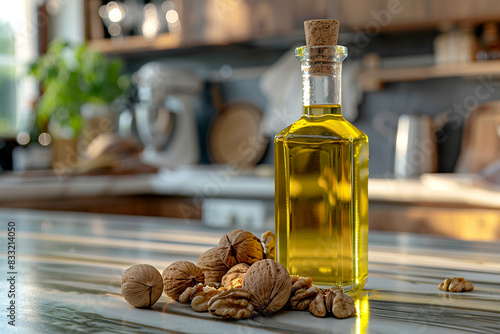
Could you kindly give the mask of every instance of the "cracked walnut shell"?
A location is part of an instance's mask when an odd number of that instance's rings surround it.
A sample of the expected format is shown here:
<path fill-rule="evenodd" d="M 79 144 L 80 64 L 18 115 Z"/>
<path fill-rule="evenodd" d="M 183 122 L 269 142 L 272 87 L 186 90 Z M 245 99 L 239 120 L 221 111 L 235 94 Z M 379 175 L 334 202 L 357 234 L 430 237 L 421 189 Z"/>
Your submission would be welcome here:
<path fill-rule="evenodd" d="M 242 279 L 250 267 L 248 264 L 244 263 L 240 263 L 232 267 L 222 278 L 222 284 L 224 287 L 228 287 L 232 286 L 234 281 L 238 279 Z"/>
<path fill-rule="evenodd" d="M 438 287 L 440 290 L 454 292 L 460 292 L 464 291 L 466 292 L 471 291 L 475 288 L 474 287 L 471 281 L 465 281 L 464 277 L 457 278 L 459 277 L 454 277 L 451 279 L 448 278 L 443 281 L 445 282 L 440 283 Z"/>
<path fill-rule="evenodd" d="M 192 263 L 187 261 L 176 261 L 169 266 L 164 270 L 162 275 L 165 294 L 171 298 L 177 301 L 179 297 L 187 288 L 192 287 L 199 283 L 204 283 L 204 274 L 202 270 Z"/>
<path fill-rule="evenodd" d="M 227 272 L 229 269 L 222 261 L 219 255 L 217 246 L 208 250 L 203 253 L 199 258 L 196 264 L 204 273 L 205 278 L 205 282 L 213 282 L 220 283 L 222 278 Z"/>
<path fill-rule="evenodd" d="M 250 317 L 255 307 L 249 302 L 251 295 L 247 290 L 240 288 L 234 288 L 222 292 L 211 298 L 208 303 L 208 309 L 211 315 L 227 319 L 242 319 Z"/>
<path fill-rule="evenodd" d="M 264 258 L 263 249 L 260 240 L 250 232 L 241 230 L 234 230 L 229 233 L 223 235 L 219 241 L 218 250 L 220 258 L 225 265 L 230 268 L 240 263 L 252 264 Z"/>
<path fill-rule="evenodd" d="M 264 232 L 261 236 L 261 240 L 264 251 L 265 258 L 275 260 L 275 252 L 276 240 L 275 235 L 270 231 L 266 231 L 268 232 Z"/>
<path fill-rule="evenodd" d="M 288 271 L 279 263 L 270 259 L 266 259 L 257 262 L 252 265 L 246 273 L 242 281 L 242 287 L 250 292 L 251 296 L 250 302 L 254 305 L 256 311 L 265 315 L 273 313 L 281 309 L 288 301 L 291 291 L 291 280 Z"/>
<path fill-rule="evenodd" d="M 162 278 L 158 270 L 153 266 L 146 264 L 137 264 L 127 269 L 123 274 L 121 278 L 121 292 L 125 300 L 131 305 L 135 307 L 149 307 L 156 303 L 156 302 L 161 296 L 163 289 L 163 285 Z"/>

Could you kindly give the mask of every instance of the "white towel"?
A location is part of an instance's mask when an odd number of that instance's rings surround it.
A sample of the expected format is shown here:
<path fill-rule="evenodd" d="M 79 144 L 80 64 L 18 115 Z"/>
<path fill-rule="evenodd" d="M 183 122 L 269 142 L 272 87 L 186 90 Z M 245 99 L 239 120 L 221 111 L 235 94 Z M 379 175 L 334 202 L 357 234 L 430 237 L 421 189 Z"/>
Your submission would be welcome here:
<path fill-rule="evenodd" d="M 267 99 L 268 103 L 261 125 L 261 131 L 266 134 L 272 136 L 294 122 L 299 119 L 302 113 L 302 81 L 300 68 L 300 64 L 294 54 L 294 49 L 288 51 L 269 68 L 262 76 L 260 80 L 260 89 Z M 352 121 L 356 119 L 358 115 L 358 106 L 362 97 L 362 91 L 359 86 L 357 79 L 357 74 L 359 71 L 359 61 L 353 61 L 343 64 L 342 101 L 342 114 L 348 121 Z"/>

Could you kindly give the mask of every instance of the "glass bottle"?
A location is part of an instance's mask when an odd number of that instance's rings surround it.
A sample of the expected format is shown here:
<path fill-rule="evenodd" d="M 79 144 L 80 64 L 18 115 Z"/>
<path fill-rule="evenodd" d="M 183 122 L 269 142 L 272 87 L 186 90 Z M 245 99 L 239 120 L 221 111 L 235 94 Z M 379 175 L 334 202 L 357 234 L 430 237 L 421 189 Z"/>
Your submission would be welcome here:
<path fill-rule="evenodd" d="M 368 137 L 344 119 L 341 113 L 341 77 L 342 61 L 347 57 L 347 47 L 335 46 L 304 46 L 296 49 L 296 56 L 301 62 L 303 85 L 303 114 L 300 119 L 277 134 L 274 140 L 275 146 L 275 209 L 277 248 L 277 259 L 292 274 L 311 277 L 316 285 L 324 287 L 337 286 L 353 294 L 361 290 L 365 284 L 367 277 L 368 221 Z"/>

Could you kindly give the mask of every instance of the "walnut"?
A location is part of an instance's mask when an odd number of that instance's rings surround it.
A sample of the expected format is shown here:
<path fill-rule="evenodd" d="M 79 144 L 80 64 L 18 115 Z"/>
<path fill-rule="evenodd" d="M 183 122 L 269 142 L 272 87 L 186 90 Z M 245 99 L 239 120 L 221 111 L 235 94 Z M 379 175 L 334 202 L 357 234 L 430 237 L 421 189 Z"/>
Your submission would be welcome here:
<path fill-rule="evenodd" d="M 250 267 L 248 264 L 244 263 L 240 263 L 232 267 L 222 278 L 222 286 L 227 287 L 231 286 L 233 281 L 239 278 L 243 277 Z"/>
<path fill-rule="evenodd" d="M 162 278 L 158 270 L 153 266 L 146 264 L 137 264 L 127 269 L 123 274 L 121 278 L 121 291 L 124 298 L 129 304 L 135 307 L 149 307 L 156 303 L 156 302 L 161 296 L 163 289 L 163 285 Z"/>
<path fill-rule="evenodd" d="M 327 310 L 325 300 L 325 293 L 322 291 L 318 293 L 317 292 L 314 299 L 310 302 L 309 306 L 309 310 L 314 316 L 319 317 L 325 317 L 327 313 Z"/>
<path fill-rule="evenodd" d="M 250 292 L 251 296 L 250 302 L 254 305 L 256 311 L 265 315 L 273 313 L 282 308 L 288 301 L 291 291 L 291 280 L 288 272 L 285 267 L 273 260 L 269 259 L 265 259 L 257 262 L 252 265 L 243 277 L 242 287 Z"/>
<path fill-rule="evenodd" d="M 240 263 L 244 263 L 251 264 L 262 259 L 263 259 L 263 250 L 259 239 L 250 232 L 241 230 L 235 230 L 222 236 L 219 242 L 218 249 L 219 255 L 224 264 L 230 268 Z"/>
<path fill-rule="evenodd" d="M 465 281 L 464 277 L 458 278 L 459 277 L 454 277 L 451 279 L 448 278 L 443 281 L 445 282 L 440 283 L 438 287 L 440 290 L 454 292 L 459 292 L 464 291 L 466 292 L 471 291 L 475 288 L 474 287 L 471 281 Z"/>
<path fill-rule="evenodd" d="M 208 311 L 214 316 L 229 319 L 242 319 L 250 317 L 255 307 L 250 302 L 250 294 L 247 290 L 240 288 L 233 288 L 228 290 L 220 292 L 220 293 L 210 299 L 208 303 Z"/>
<path fill-rule="evenodd" d="M 291 277 L 290 275 L 292 285 L 291 290 L 292 294 L 296 292 L 297 290 L 302 289 L 308 289 L 312 284 L 312 279 L 308 277 L 300 277 L 296 275 L 292 275 Z"/>
<path fill-rule="evenodd" d="M 213 287 L 212 288 L 218 289 L 222 287 L 222 284 L 218 282 L 207 282 L 206 281 L 205 286 Z"/>
<path fill-rule="evenodd" d="M 261 236 L 261 240 L 264 251 L 265 258 L 275 260 L 275 250 L 276 240 L 275 235 L 270 231 L 266 231 L 268 232 L 264 232 Z"/>
<path fill-rule="evenodd" d="M 201 291 L 197 292 L 193 298 L 192 297 L 191 305 L 192 309 L 197 312 L 204 312 L 208 311 L 208 302 L 209 302 L 211 298 L 222 292 L 212 287 L 206 286 L 202 287 Z"/>
<path fill-rule="evenodd" d="M 165 294 L 171 298 L 177 301 L 179 297 L 187 288 L 192 287 L 199 283 L 204 283 L 204 275 L 202 270 L 192 263 L 187 261 L 178 261 L 173 263 L 164 270 L 162 275 Z"/>
<path fill-rule="evenodd" d="M 242 286 L 242 284 L 243 278 L 241 277 L 234 279 L 229 286 L 223 288 L 225 289 L 236 288 L 241 288 Z"/>
<path fill-rule="evenodd" d="M 308 288 L 303 288 L 298 290 L 290 296 L 290 305 L 292 309 L 299 310 L 304 310 L 309 307 L 311 301 L 315 298 L 318 293 L 321 293 L 321 289 L 313 285 Z"/>
<path fill-rule="evenodd" d="M 181 303 L 185 303 L 189 302 L 193 299 L 195 295 L 201 291 L 203 291 L 203 284 L 201 283 L 199 283 L 193 287 L 189 287 L 185 289 L 179 297 L 178 300 Z"/>
<path fill-rule="evenodd" d="M 203 270 L 205 278 L 205 282 L 215 282 L 220 283 L 222 278 L 226 273 L 229 269 L 222 261 L 220 257 L 218 252 L 218 248 L 215 247 L 208 250 L 201 255 L 198 260 L 196 264 L 199 268 Z"/>
<path fill-rule="evenodd" d="M 334 287 L 333 288 L 329 288 L 329 289 L 325 291 L 325 303 L 327 311 L 327 312 L 331 312 L 332 307 L 334 299 L 338 294 L 342 295 L 344 293 L 342 288 Z"/>
<path fill-rule="evenodd" d="M 332 306 L 332 312 L 334 316 L 340 319 L 347 318 L 355 314 L 356 310 L 355 309 L 354 302 L 352 298 L 346 294 L 342 293 L 343 294 L 337 293 L 333 301 Z"/>

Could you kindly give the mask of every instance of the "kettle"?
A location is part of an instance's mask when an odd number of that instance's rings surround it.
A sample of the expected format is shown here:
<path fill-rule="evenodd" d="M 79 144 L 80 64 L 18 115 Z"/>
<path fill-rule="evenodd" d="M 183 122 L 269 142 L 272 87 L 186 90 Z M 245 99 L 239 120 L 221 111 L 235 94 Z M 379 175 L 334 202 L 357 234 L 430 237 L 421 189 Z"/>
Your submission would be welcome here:
<path fill-rule="evenodd" d="M 420 174 L 437 172 L 438 167 L 437 160 L 437 151 L 436 128 L 432 118 L 426 115 L 418 114 L 404 114 L 399 117 L 398 122 L 396 139 L 395 162 L 395 174 L 396 178 L 413 178 L 422 175 Z"/>

